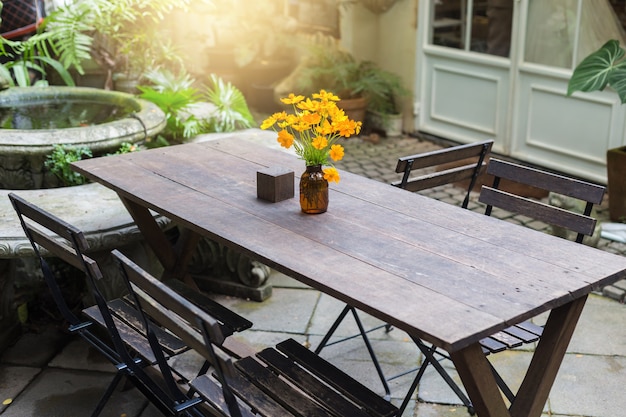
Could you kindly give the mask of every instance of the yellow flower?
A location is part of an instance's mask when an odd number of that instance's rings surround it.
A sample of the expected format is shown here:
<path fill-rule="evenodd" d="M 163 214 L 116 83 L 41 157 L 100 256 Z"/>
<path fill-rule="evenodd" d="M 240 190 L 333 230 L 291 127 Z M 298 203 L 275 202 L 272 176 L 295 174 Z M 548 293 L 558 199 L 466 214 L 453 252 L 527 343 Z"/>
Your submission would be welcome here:
<path fill-rule="evenodd" d="M 304 101 L 302 101 L 297 104 L 297 108 L 303 110 L 312 112 L 316 112 L 319 111 L 320 107 L 320 102 L 318 101 L 314 101 L 309 98 L 308 98 Z"/>
<path fill-rule="evenodd" d="M 317 93 L 312 94 L 313 99 L 319 99 L 323 101 L 340 101 L 340 98 L 332 93 L 322 89 L 321 91 L 320 89 L 320 93 L 315 94 Z"/>
<path fill-rule="evenodd" d="M 285 111 L 273 114 L 263 121 L 261 125 L 262 130 L 271 128 L 278 133 L 277 141 L 286 148 L 293 146 L 297 155 L 304 160 L 307 166 L 320 165 L 326 165 L 330 167 L 324 170 L 324 176 L 329 181 L 339 182 L 339 172 L 332 166 L 332 162 L 341 160 L 344 156 L 344 148 L 336 142 L 343 137 L 348 137 L 360 133 L 361 123 L 350 120 L 343 110 L 338 107 L 337 102 L 341 100 L 333 93 L 325 90 L 321 90 L 309 98 L 291 93 L 286 97 L 281 99 L 282 103 L 292 105 L 292 110 L 289 114 Z"/>
<path fill-rule="evenodd" d="M 305 123 L 307 123 L 311 125 L 315 125 L 319 124 L 322 118 L 320 114 L 316 113 L 310 113 L 308 114 L 303 114 L 302 119 Z"/>
<path fill-rule="evenodd" d="M 281 130 L 278 134 L 278 141 L 281 145 L 282 147 L 286 148 L 290 148 L 292 145 L 294 141 L 294 136 L 285 130 Z"/>
<path fill-rule="evenodd" d="M 329 154 L 332 160 L 335 161 L 339 161 L 343 158 L 344 154 L 344 149 L 341 145 L 335 144 L 331 146 Z"/>
<path fill-rule="evenodd" d="M 286 104 L 295 104 L 305 99 L 305 97 L 301 95 L 299 95 L 297 96 L 292 93 L 291 92 L 287 98 L 281 98 L 280 101 Z"/>
<path fill-rule="evenodd" d="M 347 138 L 354 134 L 359 134 L 361 127 L 362 122 L 356 122 L 351 120 L 346 120 L 338 125 L 338 130 L 340 135 Z"/>
<path fill-rule="evenodd" d="M 312 144 L 315 149 L 322 150 L 328 145 L 328 141 L 326 137 L 322 136 L 317 136 L 317 137 L 313 139 Z"/>
<path fill-rule="evenodd" d="M 336 182 L 337 184 L 340 180 L 340 176 L 336 168 L 332 167 L 328 167 L 330 168 L 325 168 L 323 169 L 324 173 L 324 177 L 327 181 L 332 182 Z"/>
<path fill-rule="evenodd" d="M 277 121 L 275 117 L 272 115 L 263 121 L 261 125 L 261 129 L 267 129 L 273 126 L 276 122 Z"/>

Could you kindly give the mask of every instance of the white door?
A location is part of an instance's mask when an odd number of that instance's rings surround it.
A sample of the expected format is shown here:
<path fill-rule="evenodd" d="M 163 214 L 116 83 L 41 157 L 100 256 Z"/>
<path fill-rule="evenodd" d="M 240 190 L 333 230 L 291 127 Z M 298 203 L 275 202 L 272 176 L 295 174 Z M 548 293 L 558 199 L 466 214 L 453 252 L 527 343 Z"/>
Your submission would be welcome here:
<path fill-rule="evenodd" d="M 626 1 L 590 0 L 424 0 L 420 2 L 420 38 L 418 56 L 420 109 L 417 130 L 465 143 L 491 138 L 495 140 L 494 152 L 583 178 L 605 182 L 605 153 L 607 149 L 625 144 L 625 108 L 613 92 L 576 94 L 572 97 L 566 97 L 567 84 L 576 63 L 611 38 L 621 39 L 620 11 L 626 16 Z"/>

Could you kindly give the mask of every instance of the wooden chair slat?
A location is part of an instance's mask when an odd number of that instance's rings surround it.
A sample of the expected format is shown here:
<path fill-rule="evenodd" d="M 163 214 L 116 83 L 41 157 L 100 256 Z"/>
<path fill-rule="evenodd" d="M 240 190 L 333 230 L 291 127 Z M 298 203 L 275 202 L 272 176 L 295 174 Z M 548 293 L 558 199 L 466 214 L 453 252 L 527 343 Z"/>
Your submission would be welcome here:
<path fill-rule="evenodd" d="M 280 403 L 263 391 L 257 386 L 251 382 L 238 372 L 227 377 L 228 385 L 236 392 L 238 397 L 262 417 L 293 417 L 294 414 L 283 407 Z M 194 380 L 194 386 L 196 385 Z M 204 379 L 204 377 L 199 378 Z"/>
<path fill-rule="evenodd" d="M 601 204 L 605 191 L 605 187 L 599 185 L 568 177 L 505 161 L 495 159 L 489 162 L 487 173 L 497 177 L 506 179 L 564 195 L 588 201 L 594 204 Z"/>
<path fill-rule="evenodd" d="M 422 169 L 422 168 L 445 164 L 478 156 L 484 153 L 485 155 L 489 154 L 493 143 L 492 139 L 487 141 L 455 146 L 417 154 L 401 157 L 398 160 L 395 171 L 396 173 L 400 173 L 404 172 L 409 161 L 413 160 L 413 169 Z"/>
<path fill-rule="evenodd" d="M 222 389 L 218 382 L 212 376 L 207 374 L 208 375 L 202 375 L 194 379 L 191 383 L 192 388 L 201 393 L 205 398 L 212 398 L 211 404 L 208 405 L 216 409 L 220 415 L 228 416 L 229 412 L 226 403 L 222 396 Z M 240 411 L 243 417 L 253 417 L 257 415 L 250 410 L 247 404 L 238 399 L 240 406 Z"/>
<path fill-rule="evenodd" d="M 396 173 L 403 173 L 403 178 L 391 184 L 410 191 L 418 191 L 470 179 L 466 201 L 477 177 L 486 171 L 487 162 L 493 143 L 492 139 L 481 142 L 449 147 L 433 151 L 399 158 L 396 168 Z M 412 171 L 431 167 L 436 171 L 419 175 L 411 177 Z M 445 165 L 459 162 L 460 166 L 447 166 Z M 474 159 L 470 162 L 465 160 Z"/>
<path fill-rule="evenodd" d="M 493 334 L 488 337 L 506 345 L 508 349 L 521 346 L 523 343 L 523 341 L 516 337 L 502 331 Z"/>
<path fill-rule="evenodd" d="M 423 175 L 413 179 L 409 179 L 404 189 L 408 191 L 414 192 L 432 188 L 448 184 L 462 181 L 470 179 L 476 171 L 476 163 L 462 166 L 455 167 L 445 170 L 423 174 Z M 478 176 L 486 171 L 486 164 L 483 164 L 481 168 L 478 169 Z M 396 181 L 391 184 L 398 187 L 401 185 L 401 181 Z"/>
<path fill-rule="evenodd" d="M 526 215 L 540 221 L 556 226 L 564 227 L 577 233 L 581 233 L 587 235 L 592 235 L 595 229 L 597 220 L 589 216 L 573 212 L 554 206 L 524 197 L 513 194 L 487 186 L 483 186 L 479 197 L 479 201 L 490 206 L 495 206 L 513 213 Z"/>
<path fill-rule="evenodd" d="M 515 326 L 523 329 L 530 333 L 532 333 L 538 336 L 542 336 L 544 327 L 535 324 L 529 321 L 526 321 L 515 325 Z"/>
<path fill-rule="evenodd" d="M 147 363 L 152 364 L 156 363 L 156 359 L 147 340 L 141 335 L 136 332 L 136 330 L 117 318 L 113 318 L 120 330 L 120 335 L 123 341 L 127 344 Z M 101 312 L 97 306 L 91 306 L 82 311 L 89 319 L 95 322 L 105 330 L 107 326 Z"/>
<path fill-rule="evenodd" d="M 373 415 L 366 412 L 334 391 L 307 372 L 303 370 L 300 366 L 290 359 L 273 348 L 267 348 L 256 355 L 275 372 L 280 375 L 286 378 L 298 386 L 304 387 L 306 392 L 318 401 L 323 402 L 326 407 L 330 408 L 333 413 L 340 416 L 369 417 Z"/>
<path fill-rule="evenodd" d="M 297 390 L 276 375 L 253 358 L 247 357 L 236 362 L 236 367 L 242 371 L 250 380 L 262 390 L 267 393 L 284 407 L 296 416 L 309 417 L 333 417 L 330 411 L 305 397 L 301 391 Z"/>
<path fill-rule="evenodd" d="M 165 281 L 166 285 L 172 288 L 178 293 L 202 309 L 206 311 L 223 324 L 229 330 L 227 336 L 235 332 L 239 332 L 251 328 L 253 323 L 240 315 L 225 307 L 206 296 L 191 288 L 181 281 L 176 279 Z"/>
<path fill-rule="evenodd" d="M 510 326 L 502 331 L 520 340 L 524 343 L 531 343 L 537 341 L 540 337 L 535 334 L 525 330 L 521 327 L 514 326 Z"/>
<path fill-rule="evenodd" d="M 488 337 L 481 340 L 480 341 L 481 346 L 491 353 L 495 353 L 503 351 L 507 349 L 507 346 L 503 343 L 500 342 L 489 337 Z"/>
<path fill-rule="evenodd" d="M 381 416 L 392 416 L 397 410 L 391 403 L 383 399 L 368 388 L 360 384 L 355 384 L 354 379 L 344 373 L 336 367 L 292 339 L 288 339 L 276 345 L 278 350 L 297 362 L 306 369 L 322 380 L 341 392 L 349 398 L 357 403 L 374 411 Z"/>
<path fill-rule="evenodd" d="M 366 417 L 344 392 L 357 392 L 356 397 L 367 407 L 374 409 L 384 404 L 385 414 L 369 413 L 370 417 L 391 417 L 398 414 L 397 408 L 337 369 L 332 374 L 327 371 L 333 366 L 304 347 L 297 349 L 292 345 L 301 346 L 291 339 L 279 345 L 291 346 L 293 351 L 302 349 L 308 353 L 299 352 L 300 357 L 313 355 L 317 360 L 309 359 L 308 363 L 323 370 L 309 369 L 273 349 L 268 350 L 285 359 L 276 365 L 263 364 L 256 354 L 240 358 L 230 355 L 228 340 L 222 332 L 222 327 L 216 318 L 143 270 L 118 251 L 113 251 L 113 255 L 119 260 L 131 291 L 131 298 L 156 322 L 170 331 L 207 360 L 212 366 L 214 371 L 212 375 L 205 374 L 197 377 L 189 383 L 205 401 L 219 413 L 228 416 L 235 412 L 237 407 L 242 411 L 241 402 L 246 403 L 247 407 L 260 415 L 269 417 L 284 416 L 338 417 L 346 415 Z M 329 381 L 318 377 L 319 373 L 333 377 L 332 386 L 347 385 L 331 390 Z M 218 379 L 221 389 L 217 391 L 214 379 Z M 292 366 L 284 367 L 285 361 L 290 362 Z M 348 403 L 353 407 L 346 413 Z M 238 352 L 247 350 L 237 347 Z M 159 366 L 163 371 L 170 368 Z M 259 357 L 266 356 L 262 352 Z"/>
<path fill-rule="evenodd" d="M 130 305 L 122 299 L 115 299 L 108 303 L 111 312 L 118 318 L 136 331 L 141 334 L 145 332 L 140 314 L 135 307 Z M 156 326 L 154 330 L 161 345 L 169 355 L 175 355 L 189 349 L 184 342 L 172 334 Z"/>

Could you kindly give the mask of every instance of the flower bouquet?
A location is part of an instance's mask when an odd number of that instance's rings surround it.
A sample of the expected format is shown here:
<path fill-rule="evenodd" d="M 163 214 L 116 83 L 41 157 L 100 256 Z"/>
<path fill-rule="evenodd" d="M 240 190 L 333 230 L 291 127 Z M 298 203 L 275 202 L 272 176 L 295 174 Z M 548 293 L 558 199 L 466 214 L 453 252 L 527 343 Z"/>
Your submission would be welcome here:
<path fill-rule="evenodd" d="M 282 98 L 281 102 L 293 106 L 293 113 L 282 112 L 274 113 L 261 123 L 261 129 L 273 128 L 278 134 L 278 142 L 287 149 L 293 146 L 297 155 L 304 160 L 307 168 L 300 181 L 300 201 L 302 210 L 307 213 L 322 213 L 326 211 L 328 203 L 328 181 L 339 182 L 340 177 L 336 168 L 332 165 L 332 161 L 340 161 L 344 155 L 344 147 L 337 143 L 339 138 L 343 137 L 347 138 L 360 132 L 361 123 L 348 118 L 342 109 L 338 108 L 337 103 L 341 100 L 331 92 L 322 90 L 309 98 L 291 93 L 288 97 Z"/>

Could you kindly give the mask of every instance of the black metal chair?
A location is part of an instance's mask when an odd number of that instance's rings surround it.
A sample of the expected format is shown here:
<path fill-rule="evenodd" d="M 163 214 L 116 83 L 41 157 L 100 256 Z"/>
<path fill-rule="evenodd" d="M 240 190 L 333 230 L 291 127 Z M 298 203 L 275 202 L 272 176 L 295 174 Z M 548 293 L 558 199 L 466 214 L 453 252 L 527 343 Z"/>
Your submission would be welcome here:
<path fill-rule="evenodd" d="M 415 192 L 462 181 L 469 181 L 466 194 L 462 204 L 462 208 L 468 207 L 471 192 L 475 186 L 479 176 L 484 173 L 487 167 L 488 158 L 492 148 L 493 140 L 487 140 L 482 142 L 453 146 L 419 154 L 412 155 L 399 158 L 395 172 L 402 174 L 402 179 L 393 183 L 394 186 L 410 191 Z M 414 171 L 431 169 L 430 170 L 419 172 L 416 176 Z"/>
<path fill-rule="evenodd" d="M 486 205 L 485 215 L 491 215 L 494 206 L 515 214 L 524 215 L 547 224 L 574 232 L 578 243 L 583 243 L 584 236 L 592 236 L 596 230 L 597 219 L 592 216 L 593 206 L 602 203 L 606 187 L 585 181 L 497 159 L 491 159 L 486 173 L 495 176 L 492 186 L 482 186 L 478 201 Z M 529 321 L 508 328 L 480 341 L 484 352 L 487 355 L 538 341 L 544 328 Z M 581 213 L 552 205 L 545 202 L 529 198 L 501 189 L 502 180 L 533 187 L 581 201 L 585 205 Z M 513 402 L 514 394 L 494 369 L 494 374 L 502 391 L 509 400 Z"/>
<path fill-rule="evenodd" d="M 432 151 L 399 158 L 394 172 L 403 174 L 401 180 L 392 183 L 392 185 L 406 190 L 414 192 L 463 181 L 468 181 L 467 191 L 461 207 L 468 208 L 471 190 L 475 187 L 478 177 L 487 169 L 487 162 L 494 140 L 487 140 L 481 142 L 448 147 Z M 367 334 L 383 328 L 388 332 L 392 329 L 388 323 L 365 330 L 356 308 L 346 305 L 314 351 L 318 354 L 326 347 L 358 337 L 362 338 L 385 390 L 385 398 L 389 399 L 391 395 L 388 381 L 392 380 L 416 371 L 418 373 L 400 409 L 401 414 L 409 403 L 410 394 L 414 391 L 429 363 L 433 365 L 468 408 L 472 405 L 466 395 L 462 392 L 435 358 L 435 354 L 443 354 L 425 345 L 419 340 L 414 341 L 427 359 L 419 367 L 388 378 L 385 377 Z M 349 313 L 351 312 L 360 333 L 329 342 L 331 337 Z"/>
<path fill-rule="evenodd" d="M 485 215 L 491 215 L 494 207 L 531 218 L 548 224 L 575 232 L 577 242 L 582 244 L 584 236 L 593 236 L 597 221 L 592 215 L 593 204 L 601 204 L 606 187 L 595 184 L 497 159 L 491 157 L 485 173 L 493 176 L 494 180 L 492 186 L 482 185 L 478 201 L 486 205 Z M 544 328 L 529 321 L 525 321 L 485 338 L 480 341 L 483 351 L 487 355 L 518 347 L 524 344 L 537 342 L 540 338 Z M 545 202 L 520 195 L 501 189 L 502 180 L 506 180 L 513 184 L 532 187 L 549 192 L 555 193 L 584 202 L 584 210 L 580 213 L 551 205 Z M 439 373 L 453 389 L 468 408 L 469 412 L 473 415 L 473 407 L 465 395 L 451 378 L 437 363 L 435 357 L 449 359 L 446 353 L 424 345 L 420 340 L 415 340 L 421 351 L 425 353 L 426 357 L 411 388 L 410 393 L 416 388 L 426 366 L 433 364 Z M 515 398 L 513 392 L 492 365 L 493 373 L 503 394 L 512 402 Z M 427 354 L 425 348 L 431 353 Z"/>
<path fill-rule="evenodd" d="M 180 339 L 161 329 L 155 331 L 156 339 L 141 335 L 145 326 L 138 312 L 122 299 L 107 301 L 98 287 L 98 283 L 104 276 L 94 260 L 85 254 L 88 250 L 88 243 L 82 231 L 36 206 L 15 194 L 10 193 L 9 197 L 17 214 L 26 235 L 30 241 L 40 262 L 45 280 L 55 302 L 67 323 L 70 332 L 78 335 L 108 359 L 117 371 L 91 415 L 98 416 L 122 379 L 126 378 L 166 415 L 177 415 L 186 411 L 186 407 L 192 407 L 200 400 L 187 398 L 187 394 L 180 391 L 179 383 L 185 379 L 179 375 L 173 380 L 157 381 L 151 373 L 152 365 L 166 366 L 166 357 L 174 356 L 189 349 Z M 81 272 L 85 274 L 87 285 L 97 304 L 81 311 L 84 317 L 78 317 L 67 304 L 63 296 L 61 288 L 47 258 L 53 256 Z M 162 356 L 154 355 L 157 350 L 152 347 L 153 342 L 162 346 L 157 352 L 167 352 Z M 199 372 L 204 373 L 208 368 L 206 363 Z"/>
<path fill-rule="evenodd" d="M 88 281 L 100 279 L 102 275 L 95 261 L 83 254 L 88 246 L 85 237 L 79 230 L 35 206 L 17 195 L 10 193 L 9 197 L 16 212 L 26 235 L 30 241 L 34 251 L 40 262 L 43 276 L 55 303 L 67 324 L 67 330 L 71 333 L 79 336 L 103 355 L 116 367 L 117 372 L 93 411 L 92 416 L 98 416 L 123 376 L 129 376 L 127 365 L 109 339 L 103 338 L 99 328 L 91 321 L 76 315 L 68 305 L 65 299 L 61 288 L 46 256 L 55 256 L 68 264 L 81 271 L 88 277 Z"/>
<path fill-rule="evenodd" d="M 195 406 L 211 415 L 236 417 L 257 415 L 267 417 L 288 416 L 311 417 L 321 416 L 334 417 L 389 417 L 398 416 L 398 408 L 292 339 L 287 339 L 276 346 L 241 356 L 233 354 L 219 323 L 210 313 L 199 308 L 143 270 L 118 251 L 113 251 L 114 256 L 119 260 L 127 280 L 130 293 L 139 311 L 146 311 L 150 317 L 177 335 L 212 365 L 211 371 L 199 376 L 191 381 L 192 390 L 205 401 Z M 152 343 L 157 357 L 160 348 L 158 343 Z M 146 316 L 146 329 L 154 327 Z M 161 371 L 165 374 L 170 373 L 170 369 L 162 366 Z"/>

